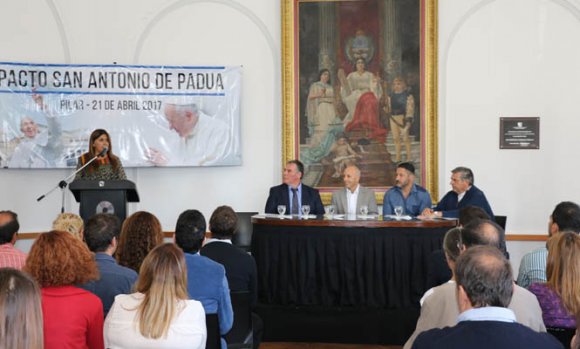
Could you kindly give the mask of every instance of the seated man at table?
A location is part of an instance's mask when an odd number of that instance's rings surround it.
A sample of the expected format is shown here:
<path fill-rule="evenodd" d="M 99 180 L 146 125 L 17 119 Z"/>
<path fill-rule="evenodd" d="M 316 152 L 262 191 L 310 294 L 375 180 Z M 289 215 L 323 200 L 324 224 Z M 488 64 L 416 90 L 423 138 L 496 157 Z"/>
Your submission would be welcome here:
<path fill-rule="evenodd" d="M 456 285 L 451 285 L 454 291 L 453 297 L 457 302 L 460 314 L 457 319 L 457 325 L 440 329 L 432 329 L 422 333 L 417 338 L 412 347 L 417 349 L 430 348 L 493 348 L 497 349 L 526 348 L 539 348 L 546 349 L 563 347 L 556 339 L 547 333 L 539 333 L 528 327 L 517 322 L 516 314 L 507 307 L 513 299 L 514 287 L 511 267 L 509 262 L 498 249 L 490 246 L 478 246 L 469 249 L 460 256 L 456 265 Z"/>
<path fill-rule="evenodd" d="M 430 218 L 439 217 L 443 217 L 458 218 L 460 208 L 468 206 L 478 206 L 485 210 L 492 220 L 494 220 L 494 216 L 491 208 L 483 192 L 474 185 L 474 176 L 472 170 L 466 167 L 457 167 L 451 171 L 452 173 L 450 184 L 452 188 L 441 200 L 434 209 L 429 208 L 423 209 L 422 216 Z"/>
<path fill-rule="evenodd" d="M 265 208 L 265 213 L 274 214 L 278 213 L 277 208 L 280 205 L 284 205 L 287 213 L 294 215 L 299 215 L 302 205 L 310 205 L 310 213 L 316 215 L 320 215 L 324 214 L 324 208 L 318 190 L 306 185 L 301 182 L 304 172 L 304 165 L 298 160 L 291 160 L 286 163 L 283 174 L 283 184 L 270 188 L 269 196 Z"/>
<path fill-rule="evenodd" d="M 390 215 L 394 214 L 394 208 L 398 206 L 403 207 L 403 215 L 419 216 L 426 208 L 430 208 L 432 203 L 429 192 L 421 186 L 415 184 L 415 168 L 413 164 L 409 162 L 405 162 L 398 165 L 396 171 L 396 178 L 395 185 L 385 193 L 383 201 L 383 215 Z"/>
<path fill-rule="evenodd" d="M 335 191 L 332 195 L 332 205 L 335 205 L 337 214 L 342 214 L 355 215 L 361 213 L 361 206 L 367 206 L 367 213 L 363 214 L 378 214 L 378 210 L 373 190 L 363 187 L 359 184 L 361 173 L 359 168 L 353 165 L 346 167 L 343 173 L 343 180 L 346 188 Z"/>

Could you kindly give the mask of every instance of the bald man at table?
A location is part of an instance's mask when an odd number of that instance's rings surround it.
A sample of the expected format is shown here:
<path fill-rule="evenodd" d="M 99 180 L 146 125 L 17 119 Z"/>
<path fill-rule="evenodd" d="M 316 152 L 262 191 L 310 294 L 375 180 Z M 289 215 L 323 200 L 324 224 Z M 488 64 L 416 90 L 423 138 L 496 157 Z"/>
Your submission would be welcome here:
<path fill-rule="evenodd" d="M 343 173 L 343 180 L 346 188 L 335 191 L 332 195 L 332 205 L 335 205 L 337 214 L 342 214 L 355 215 L 361 213 L 361 206 L 367 206 L 369 215 L 374 215 L 378 214 L 378 209 L 375 197 L 374 192 L 368 188 L 363 187 L 359 184 L 361 175 L 360 169 L 353 165 L 346 167 Z"/>

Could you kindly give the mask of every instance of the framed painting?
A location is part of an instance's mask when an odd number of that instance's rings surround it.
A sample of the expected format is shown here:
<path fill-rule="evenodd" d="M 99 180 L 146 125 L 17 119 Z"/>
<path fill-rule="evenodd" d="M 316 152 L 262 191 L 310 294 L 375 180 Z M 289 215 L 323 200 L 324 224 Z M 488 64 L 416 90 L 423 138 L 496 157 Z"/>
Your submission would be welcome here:
<path fill-rule="evenodd" d="M 305 164 L 304 183 L 319 189 L 324 202 L 329 203 L 332 191 L 343 187 L 342 172 L 346 166 L 355 165 L 361 170 L 361 184 L 374 190 L 378 203 L 382 202 L 383 192 L 395 184 L 395 171 L 398 163 L 404 161 L 412 162 L 416 169 L 416 182 L 429 190 L 432 197 L 437 198 L 437 46 L 437 0 L 338 0 L 332 1 L 282 0 L 283 29 L 283 162 L 297 158 Z"/>

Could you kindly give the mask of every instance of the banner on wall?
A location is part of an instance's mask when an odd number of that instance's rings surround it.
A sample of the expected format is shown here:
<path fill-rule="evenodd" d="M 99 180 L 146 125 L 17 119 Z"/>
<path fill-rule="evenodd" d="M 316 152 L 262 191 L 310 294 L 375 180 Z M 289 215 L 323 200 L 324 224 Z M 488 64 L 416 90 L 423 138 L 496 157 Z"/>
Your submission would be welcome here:
<path fill-rule="evenodd" d="M 217 166 L 241 164 L 240 115 L 241 66 L 164 66 L 41 64 L 0 62 L 0 166 L 4 168 L 63 168 L 76 166 L 77 158 L 89 149 L 89 136 L 94 129 L 105 129 L 111 135 L 111 149 L 127 167 L 172 166 Z"/>

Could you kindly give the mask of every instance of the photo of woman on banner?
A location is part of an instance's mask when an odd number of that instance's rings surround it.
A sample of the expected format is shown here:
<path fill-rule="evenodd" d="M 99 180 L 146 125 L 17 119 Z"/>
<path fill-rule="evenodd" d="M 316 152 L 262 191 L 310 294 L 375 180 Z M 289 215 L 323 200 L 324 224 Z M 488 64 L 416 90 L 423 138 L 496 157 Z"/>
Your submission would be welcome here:
<path fill-rule="evenodd" d="M 96 129 L 91 133 L 89 141 L 89 151 L 85 153 L 78 159 L 77 166 L 77 170 L 86 164 L 96 156 L 95 160 L 76 175 L 75 179 L 88 180 L 123 180 L 127 179 L 120 159 L 112 153 L 112 146 L 110 137 L 107 131 L 103 129 Z"/>
<path fill-rule="evenodd" d="M 230 155 L 232 143 L 232 136 L 230 127 L 222 120 L 205 114 L 199 107 L 199 102 L 183 97 L 177 97 L 164 100 L 164 116 L 170 130 L 174 132 L 180 138 L 168 144 L 168 149 L 163 150 L 153 147 L 148 147 L 147 160 L 155 166 L 209 166 L 219 164 Z"/>
<path fill-rule="evenodd" d="M 57 160 L 61 157 L 63 146 L 61 140 L 62 130 L 58 118 L 50 113 L 44 102 L 43 96 L 37 93 L 33 90 L 32 98 L 39 108 L 43 112 L 46 119 L 47 127 L 45 131 L 40 131 L 37 123 L 30 115 L 23 116 L 20 120 L 20 130 L 23 136 L 18 139 L 18 143 L 8 161 L 8 168 L 40 168 L 53 167 L 57 165 Z"/>

